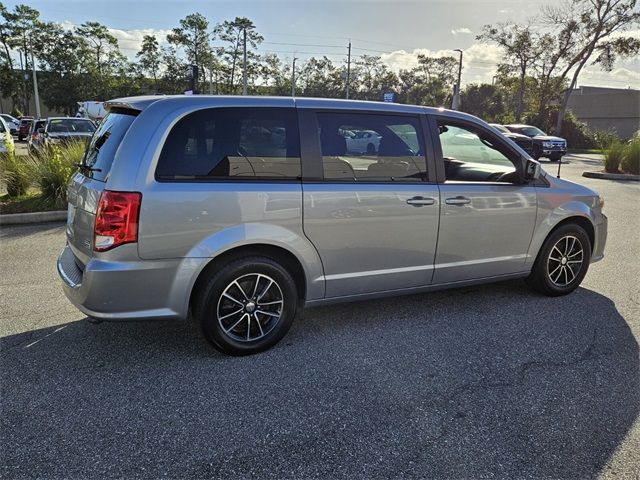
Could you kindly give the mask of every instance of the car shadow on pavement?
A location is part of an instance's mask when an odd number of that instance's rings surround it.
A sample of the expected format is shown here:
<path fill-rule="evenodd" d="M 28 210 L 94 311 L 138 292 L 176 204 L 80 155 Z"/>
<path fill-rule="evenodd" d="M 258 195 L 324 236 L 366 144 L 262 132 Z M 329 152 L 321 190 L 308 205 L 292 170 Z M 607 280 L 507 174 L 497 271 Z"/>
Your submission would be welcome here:
<path fill-rule="evenodd" d="M 213 353 L 200 338 L 196 328 L 185 322 L 104 323 L 93 325 L 83 320 L 2 338 L 0 342 L 3 394 L 1 423 L 2 477 L 170 477 L 377 478 L 400 477 L 460 478 L 481 477 L 590 478 L 599 475 L 638 417 L 640 384 L 638 346 L 631 331 L 611 300 L 583 287 L 567 297 L 549 298 L 533 295 L 520 281 L 412 296 L 309 309 L 277 347 L 256 356 L 233 358 Z"/>

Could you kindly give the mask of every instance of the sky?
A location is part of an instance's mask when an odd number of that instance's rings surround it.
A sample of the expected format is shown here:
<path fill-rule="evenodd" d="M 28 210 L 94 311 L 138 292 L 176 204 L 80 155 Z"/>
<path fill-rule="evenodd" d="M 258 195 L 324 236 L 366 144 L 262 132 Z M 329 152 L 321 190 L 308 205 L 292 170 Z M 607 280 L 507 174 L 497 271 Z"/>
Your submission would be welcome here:
<path fill-rule="evenodd" d="M 232 1 L 210 0 L 171 1 L 161 0 L 33 0 L 18 2 L 5 0 L 5 5 L 10 8 L 19 3 L 25 3 L 40 11 L 42 20 L 59 22 L 69 27 L 88 21 L 97 21 L 106 25 L 116 37 L 123 52 L 132 58 L 139 49 L 143 35 L 153 33 L 162 41 L 180 19 L 191 13 L 199 12 L 207 18 L 212 26 L 219 22 L 241 16 L 249 17 L 265 40 L 259 48 L 262 53 L 275 52 L 284 60 L 292 59 L 295 53 L 299 65 L 312 56 L 326 55 L 337 64 L 346 60 L 347 44 L 351 41 L 353 55 L 379 55 L 394 70 L 415 66 L 417 52 L 435 56 L 456 55 L 454 48 L 463 50 L 463 84 L 490 82 L 495 72 L 495 65 L 500 58 L 500 50 L 494 45 L 480 43 L 476 38 L 484 25 L 508 21 L 525 22 L 534 21 L 543 6 L 550 3 L 558 4 L 559 0 L 338 0 L 238 0 Z M 640 88 L 640 58 L 617 62 L 613 72 L 604 72 L 592 65 L 580 76 L 579 85 Z M 640 28 L 630 32 L 640 39 Z"/>

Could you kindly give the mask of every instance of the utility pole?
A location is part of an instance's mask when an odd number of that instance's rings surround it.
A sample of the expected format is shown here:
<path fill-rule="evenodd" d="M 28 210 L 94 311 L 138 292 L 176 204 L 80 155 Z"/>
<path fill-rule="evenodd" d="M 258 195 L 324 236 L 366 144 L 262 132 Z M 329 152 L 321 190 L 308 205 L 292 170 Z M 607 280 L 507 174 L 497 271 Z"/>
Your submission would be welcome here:
<path fill-rule="evenodd" d="M 351 42 L 349 39 L 348 50 L 348 59 L 347 66 L 346 87 L 346 99 L 349 99 L 349 93 L 350 75 L 351 55 Z"/>
<path fill-rule="evenodd" d="M 460 107 L 460 102 L 461 80 L 462 63 L 463 55 L 463 51 L 459 49 L 455 49 L 455 51 L 460 53 L 458 73 L 457 79 L 457 83 L 455 88 L 453 100 L 452 105 L 452 110 L 458 110 Z"/>
<path fill-rule="evenodd" d="M 32 58 L 33 76 L 34 92 L 34 96 L 36 112 L 36 118 L 40 118 L 41 116 L 40 102 L 39 95 L 37 79 L 36 70 L 36 66 L 35 57 L 32 51 Z"/>
<path fill-rule="evenodd" d="M 246 25 L 243 30 L 243 46 L 244 44 L 243 51 L 243 89 L 242 93 L 245 97 L 247 94 L 247 36 Z"/>
<path fill-rule="evenodd" d="M 295 80 L 296 82 L 295 73 L 296 75 L 295 69 L 296 61 L 297 59 L 294 54 L 292 69 L 291 89 L 291 96 L 295 98 Z"/>

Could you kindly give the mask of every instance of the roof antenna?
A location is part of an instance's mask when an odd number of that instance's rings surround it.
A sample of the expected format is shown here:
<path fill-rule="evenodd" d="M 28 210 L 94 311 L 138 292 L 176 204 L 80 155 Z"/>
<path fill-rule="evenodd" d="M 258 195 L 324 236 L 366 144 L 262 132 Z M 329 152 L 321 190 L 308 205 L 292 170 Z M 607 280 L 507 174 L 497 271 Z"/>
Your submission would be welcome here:
<path fill-rule="evenodd" d="M 562 163 L 562 156 L 560 156 L 558 162 L 559 162 L 558 165 L 557 178 L 560 179 L 560 174 Z"/>

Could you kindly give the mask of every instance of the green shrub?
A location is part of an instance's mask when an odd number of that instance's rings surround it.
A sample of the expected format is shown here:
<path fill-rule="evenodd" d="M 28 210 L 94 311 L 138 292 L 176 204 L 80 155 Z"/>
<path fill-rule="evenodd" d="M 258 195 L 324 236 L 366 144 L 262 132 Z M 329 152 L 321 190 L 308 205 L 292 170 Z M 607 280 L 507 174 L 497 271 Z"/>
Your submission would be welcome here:
<path fill-rule="evenodd" d="M 33 169 L 31 167 L 31 163 L 28 158 L 16 156 L 13 141 L 9 133 L 5 132 L 2 140 L 4 144 L 6 151 L 0 160 L 0 177 L 7 190 L 7 194 L 11 197 L 18 197 L 25 194 L 32 182 Z"/>
<path fill-rule="evenodd" d="M 619 172 L 619 168 L 624 156 L 626 145 L 619 139 L 615 139 L 603 148 L 604 162 L 604 167 L 606 172 L 613 173 Z"/>
<path fill-rule="evenodd" d="M 55 203 L 59 208 L 64 208 L 67 201 L 66 197 L 67 187 L 70 179 L 76 169 L 75 164 L 81 163 L 85 149 L 85 142 L 72 142 L 62 146 L 55 145 L 45 148 L 39 153 L 37 178 L 41 191 L 43 197 L 49 201 Z"/>
<path fill-rule="evenodd" d="M 626 146 L 624 150 L 623 157 L 621 163 L 621 168 L 624 172 L 637 175 L 640 175 L 640 137 L 634 137 Z"/>

